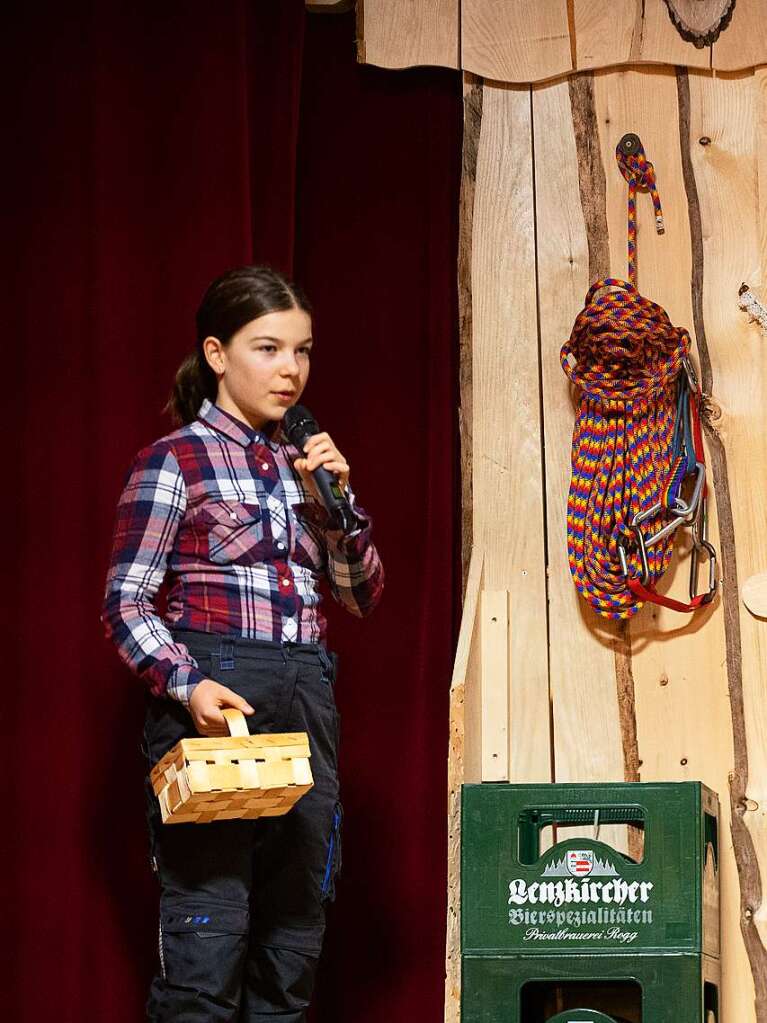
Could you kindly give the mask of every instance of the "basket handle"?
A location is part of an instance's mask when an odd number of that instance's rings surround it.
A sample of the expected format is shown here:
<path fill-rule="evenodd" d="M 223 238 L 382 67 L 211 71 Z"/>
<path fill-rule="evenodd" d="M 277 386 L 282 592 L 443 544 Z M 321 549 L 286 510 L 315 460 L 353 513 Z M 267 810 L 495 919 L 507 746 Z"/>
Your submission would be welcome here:
<path fill-rule="evenodd" d="M 224 708 L 222 713 L 227 723 L 231 737 L 243 737 L 249 734 L 246 720 L 244 715 L 240 710 L 233 708 Z"/>

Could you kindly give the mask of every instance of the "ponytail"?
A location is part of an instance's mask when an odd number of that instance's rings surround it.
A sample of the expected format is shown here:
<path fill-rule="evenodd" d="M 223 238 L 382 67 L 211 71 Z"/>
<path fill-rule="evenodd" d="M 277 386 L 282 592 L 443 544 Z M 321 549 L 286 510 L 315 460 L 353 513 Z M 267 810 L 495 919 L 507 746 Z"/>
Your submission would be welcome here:
<path fill-rule="evenodd" d="M 203 369 L 199 349 L 195 348 L 184 360 L 177 370 L 172 392 L 163 412 L 169 413 L 176 425 L 184 425 L 194 421 L 204 398 L 207 398 L 214 403 L 217 395 L 217 377 L 206 361 Z"/>

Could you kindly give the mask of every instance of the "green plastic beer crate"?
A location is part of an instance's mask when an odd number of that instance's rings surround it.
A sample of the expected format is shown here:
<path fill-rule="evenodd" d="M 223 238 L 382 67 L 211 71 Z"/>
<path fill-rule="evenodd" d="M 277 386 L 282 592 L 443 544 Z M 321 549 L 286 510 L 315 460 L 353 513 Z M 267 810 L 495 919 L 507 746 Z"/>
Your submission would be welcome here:
<path fill-rule="evenodd" d="M 672 953 L 664 955 L 577 955 L 480 957 L 464 956 L 462 962 L 462 1023 L 719 1023 L 720 964 L 718 960 L 702 955 Z"/>
<path fill-rule="evenodd" d="M 679 952 L 719 957 L 719 807 L 717 795 L 699 782 L 520 785 L 489 783 L 462 786 L 462 859 L 461 934 L 463 955 L 557 955 Z M 634 842 L 644 848 L 638 862 L 595 836 L 614 824 L 634 829 Z M 591 837 L 567 838 L 569 828 L 587 829 Z M 543 852 L 544 839 L 555 843 Z"/>

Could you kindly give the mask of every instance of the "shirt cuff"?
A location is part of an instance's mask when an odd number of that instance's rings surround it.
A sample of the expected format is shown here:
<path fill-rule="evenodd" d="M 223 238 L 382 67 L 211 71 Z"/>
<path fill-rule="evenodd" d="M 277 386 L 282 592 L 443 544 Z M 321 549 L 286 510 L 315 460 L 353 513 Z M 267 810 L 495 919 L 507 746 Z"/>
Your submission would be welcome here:
<path fill-rule="evenodd" d="M 167 696 L 178 701 L 184 706 L 188 708 L 192 693 L 197 684 L 208 677 L 197 668 L 186 664 L 175 665 L 168 677 L 166 689 Z"/>
<path fill-rule="evenodd" d="M 302 502 L 293 505 L 293 510 L 298 517 L 322 530 L 329 545 L 339 550 L 350 553 L 366 547 L 372 524 L 371 518 L 352 496 L 349 503 L 356 520 L 355 524 L 351 531 L 345 532 L 341 529 L 329 529 L 330 516 L 324 505 L 317 501 Z"/>

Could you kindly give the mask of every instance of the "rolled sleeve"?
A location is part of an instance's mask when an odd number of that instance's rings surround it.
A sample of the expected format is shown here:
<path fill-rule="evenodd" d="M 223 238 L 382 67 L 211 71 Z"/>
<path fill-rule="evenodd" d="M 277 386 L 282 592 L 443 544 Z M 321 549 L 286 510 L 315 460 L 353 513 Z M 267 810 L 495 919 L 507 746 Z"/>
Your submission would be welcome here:
<path fill-rule="evenodd" d="M 372 518 L 357 502 L 353 491 L 348 484 L 346 494 L 357 521 L 356 528 L 347 534 L 342 530 L 328 528 L 329 516 L 325 508 L 316 501 L 303 504 L 297 510 L 300 515 L 320 529 L 325 544 L 327 557 L 326 572 L 331 592 L 335 600 L 357 617 L 364 617 L 371 613 L 380 601 L 384 584 L 384 570 L 379 554 L 372 540 Z"/>

